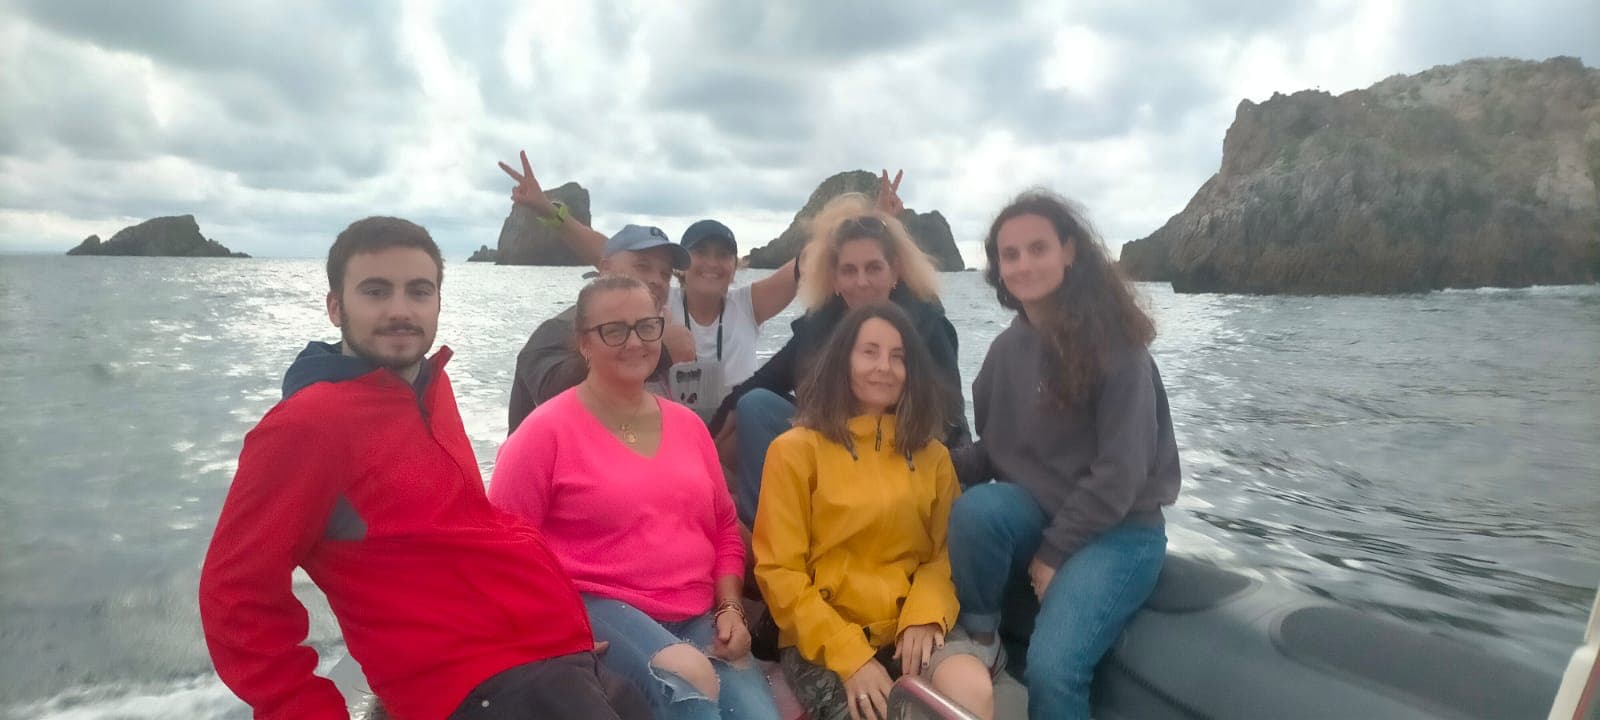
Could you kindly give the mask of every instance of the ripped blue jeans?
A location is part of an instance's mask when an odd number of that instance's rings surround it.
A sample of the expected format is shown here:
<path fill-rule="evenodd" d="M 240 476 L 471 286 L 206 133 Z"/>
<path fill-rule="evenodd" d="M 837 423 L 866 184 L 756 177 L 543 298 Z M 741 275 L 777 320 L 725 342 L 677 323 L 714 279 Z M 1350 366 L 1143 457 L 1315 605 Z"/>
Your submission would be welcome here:
<path fill-rule="evenodd" d="M 600 656 L 604 666 L 630 681 L 648 700 L 656 718 L 663 720 L 777 719 L 778 715 L 767 680 L 753 657 L 747 656 L 733 664 L 709 655 L 714 639 L 713 619 L 710 613 L 679 622 L 659 622 L 624 602 L 583 594 L 583 599 L 596 640 L 609 642 L 611 647 Z M 664 648 L 685 642 L 703 651 L 710 660 L 721 686 L 715 703 L 686 680 L 672 673 L 651 666 L 651 659 Z"/>

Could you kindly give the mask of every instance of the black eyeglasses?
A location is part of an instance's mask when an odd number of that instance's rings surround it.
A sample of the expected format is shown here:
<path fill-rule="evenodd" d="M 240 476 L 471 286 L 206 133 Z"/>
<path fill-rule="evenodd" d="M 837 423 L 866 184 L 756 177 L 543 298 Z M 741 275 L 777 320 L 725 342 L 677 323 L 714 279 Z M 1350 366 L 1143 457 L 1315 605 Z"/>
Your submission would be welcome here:
<path fill-rule="evenodd" d="M 608 346 L 619 347 L 626 343 L 630 334 L 637 334 L 642 342 L 653 342 L 659 340 L 664 333 L 665 319 L 662 315 L 642 319 L 632 324 L 621 321 L 602 323 L 586 329 L 584 332 L 597 332 L 603 343 Z"/>
<path fill-rule="evenodd" d="M 887 236 L 887 228 L 883 220 L 874 215 L 864 215 L 850 218 L 841 222 L 836 232 L 836 238 L 843 239 L 867 236 L 881 238 Z"/>

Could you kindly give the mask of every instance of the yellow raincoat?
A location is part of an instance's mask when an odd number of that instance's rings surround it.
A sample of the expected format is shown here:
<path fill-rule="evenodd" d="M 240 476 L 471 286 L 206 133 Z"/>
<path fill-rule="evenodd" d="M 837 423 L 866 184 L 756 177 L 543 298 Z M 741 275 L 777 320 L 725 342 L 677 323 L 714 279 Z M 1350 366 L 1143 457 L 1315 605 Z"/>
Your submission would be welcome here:
<path fill-rule="evenodd" d="M 936 440 L 907 457 L 893 449 L 895 416 L 857 416 L 848 422 L 854 451 L 806 428 L 793 428 L 774 440 L 767 453 L 753 537 L 756 579 L 780 632 L 780 645 L 796 647 L 805 659 L 847 678 L 908 627 L 935 623 L 947 634 L 959 611 L 945 542 L 951 505 L 960 492 L 947 448 Z"/>

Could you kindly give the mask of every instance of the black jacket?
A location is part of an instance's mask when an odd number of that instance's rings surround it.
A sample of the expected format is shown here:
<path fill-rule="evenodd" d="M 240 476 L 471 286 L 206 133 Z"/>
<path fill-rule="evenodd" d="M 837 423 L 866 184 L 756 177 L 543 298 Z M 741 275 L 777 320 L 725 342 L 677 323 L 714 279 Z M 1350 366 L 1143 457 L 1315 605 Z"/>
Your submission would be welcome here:
<path fill-rule="evenodd" d="M 817 350 L 825 345 L 848 309 L 842 299 L 836 296 L 821 307 L 794 320 L 791 325 L 792 338 L 748 379 L 732 388 L 710 423 L 711 432 L 717 432 L 742 395 L 754 389 L 761 388 L 792 399 Z M 915 328 L 928 349 L 950 402 L 948 411 L 947 430 L 943 439 L 947 447 L 953 448 L 970 442 L 958 362 L 958 338 L 941 305 L 918 299 L 902 286 L 896 286 L 889 298 L 909 315 Z"/>

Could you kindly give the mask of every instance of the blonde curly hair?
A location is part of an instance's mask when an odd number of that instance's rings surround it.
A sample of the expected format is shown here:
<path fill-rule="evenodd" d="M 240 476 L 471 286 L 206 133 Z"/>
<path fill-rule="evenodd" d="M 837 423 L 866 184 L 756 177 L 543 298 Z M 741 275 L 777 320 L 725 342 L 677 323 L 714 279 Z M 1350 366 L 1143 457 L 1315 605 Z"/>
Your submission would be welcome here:
<path fill-rule="evenodd" d="M 801 263 L 802 272 L 798 295 L 809 311 L 821 308 L 834 294 L 834 272 L 837 264 L 839 247 L 847 240 L 868 239 L 877 241 L 902 284 L 917 298 L 928 302 L 937 298 L 939 287 L 937 269 L 930 257 L 917 245 L 899 219 L 876 208 L 872 199 L 861 193 L 846 193 L 833 198 L 809 222 L 809 238 L 804 248 Z M 872 216 L 881 223 L 886 232 L 880 235 L 859 227 L 841 228 L 846 222 Z"/>

